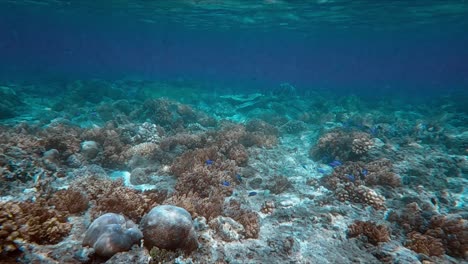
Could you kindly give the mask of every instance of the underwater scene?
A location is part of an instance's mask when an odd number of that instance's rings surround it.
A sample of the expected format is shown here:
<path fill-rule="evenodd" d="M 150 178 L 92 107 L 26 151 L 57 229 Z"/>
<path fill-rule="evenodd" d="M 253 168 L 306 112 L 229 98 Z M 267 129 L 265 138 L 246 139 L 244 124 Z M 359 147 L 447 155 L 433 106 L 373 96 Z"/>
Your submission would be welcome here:
<path fill-rule="evenodd" d="M 397 264 L 468 263 L 468 0 L 383 1 L 359 0 L 118 0 L 112 1 L 0 0 L 0 263 L 47 263 L 94 264 L 103 263 L 256 264 L 393 263 Z"/>

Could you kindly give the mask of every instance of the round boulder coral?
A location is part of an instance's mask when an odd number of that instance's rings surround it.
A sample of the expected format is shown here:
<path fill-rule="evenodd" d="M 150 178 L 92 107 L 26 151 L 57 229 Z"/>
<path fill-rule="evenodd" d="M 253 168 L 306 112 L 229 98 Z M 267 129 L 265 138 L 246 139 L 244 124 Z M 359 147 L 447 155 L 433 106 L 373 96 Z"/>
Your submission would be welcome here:
<path fill-rule="evenodd" d="M 81 152 L 86 158 L 90 159 L 94 159 L 97 155 L 99 152 L 99 148 L 97 142 L 93 141 L 85 141 L 81 143 Z"/>
<path fill-rule="evenodd" d="M 110 257 L 119 252 L 128 251 L 132 246 L 140 241 L 143 236 L 141 232 L 131 220 L 126 220 L 124 216 L 113 213 L 107 213 L 94 220 L 86 232 L 83 242 L 83 246 L 90 246 L 94 248 L 96 254 L 102 257 Z"/>
<path fill-rule="evenodd" d="M 144 216 L 140 224 L 143 233 L 145 246 L 150 249 L 154 247 L 170 250 L 181 249 L 187 252 L 195 250 L 198 246 L 198 244 L 191 216 L 188 211 L 180 207 L 169 205 L 162 205 L 153 208 L 148 214 Z"/>

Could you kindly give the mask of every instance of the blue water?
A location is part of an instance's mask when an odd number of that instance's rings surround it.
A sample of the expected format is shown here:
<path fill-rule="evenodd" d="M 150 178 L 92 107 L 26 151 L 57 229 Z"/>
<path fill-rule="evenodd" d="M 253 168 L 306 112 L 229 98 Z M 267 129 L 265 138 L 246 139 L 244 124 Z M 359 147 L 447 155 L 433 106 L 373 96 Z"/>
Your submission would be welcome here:
<path fill-rule="evenodd" d="M 95 78 L 114 79 L 133 77 L 145 79 L 185 79 L 259 85 L 275 85 L 282 82 L 289 82 L 300 88 L 395 90 L 429 90 L 464 89 L 468 84 L 468 39 L 467 4 L 463 1 L 425 1 L 419 5 L 402 1 L 386 1 L 378 3 L 371 1 L 253 1 L 249 4 L 238 4 L 234 1 L 196 1 L 180 1 L 172 6 L 169 2 L 121 1 L 108 5 L 89 2 L 43 1 L 2 1 L 0 12 L 0 55 L 2 59 L 0 74 L 1 79 Z"/>

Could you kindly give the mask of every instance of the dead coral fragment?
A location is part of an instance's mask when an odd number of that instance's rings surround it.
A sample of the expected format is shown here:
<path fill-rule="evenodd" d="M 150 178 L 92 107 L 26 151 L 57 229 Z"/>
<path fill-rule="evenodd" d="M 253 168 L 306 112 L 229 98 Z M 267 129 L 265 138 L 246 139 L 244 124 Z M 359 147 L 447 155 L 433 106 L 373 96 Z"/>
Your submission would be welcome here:
<path fill-rule="evenodd" d="M 379 225 L 373 222 L 369 221 L 359 221 L 359 220 L 348 226 L 348 237 L 356 237 L 361 235 L 366 236 L 369 242 L 374 245 L 377 245 L 378 243 L 390 241 L 390 233 L 386 225 Z"/>

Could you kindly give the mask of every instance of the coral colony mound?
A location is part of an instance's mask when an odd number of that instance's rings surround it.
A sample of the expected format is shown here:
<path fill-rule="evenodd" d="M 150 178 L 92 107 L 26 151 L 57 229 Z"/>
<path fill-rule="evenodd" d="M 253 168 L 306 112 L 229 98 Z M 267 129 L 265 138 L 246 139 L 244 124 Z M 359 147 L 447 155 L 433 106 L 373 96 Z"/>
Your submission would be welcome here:
<path fill-rule="evenodd" d="M 466 96 L 450 95 L 412 104 L 399 97 L 365 100 L 358 96 L 334 94 L 315 90 L 302 95 L 298 90 L 271 89 L 268 93 L 224 94 L 208 92 L 197 85 L 182 87 L 171 82 L 79 80 L 70 82 L 53 97 L 45 92 L 54 88 L 54 83 L 37 85 L 7 84 L 0 87 L 0 193 L 0 263 L 423 263 L 461 263 L 468 260 L 467 180 L 468 168 L 468 117 Z"/>

